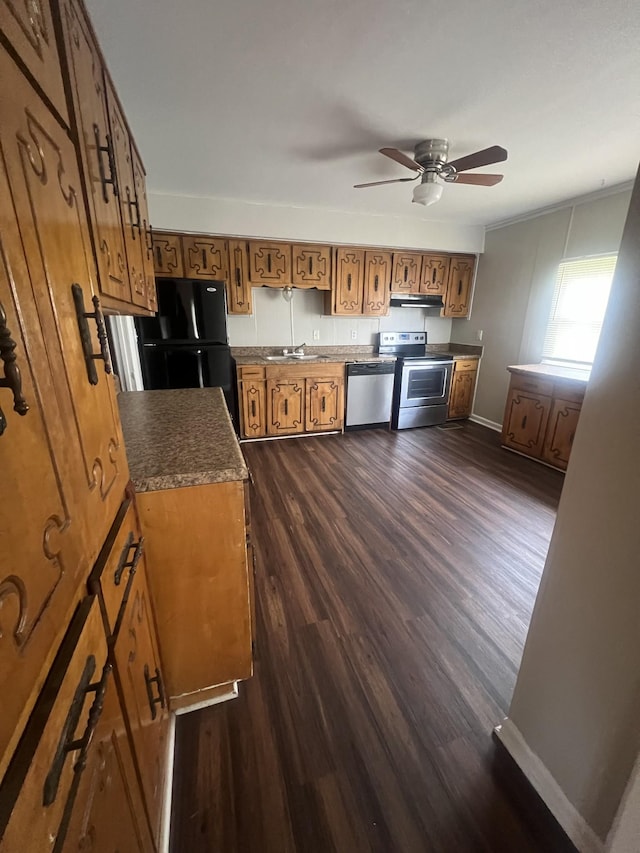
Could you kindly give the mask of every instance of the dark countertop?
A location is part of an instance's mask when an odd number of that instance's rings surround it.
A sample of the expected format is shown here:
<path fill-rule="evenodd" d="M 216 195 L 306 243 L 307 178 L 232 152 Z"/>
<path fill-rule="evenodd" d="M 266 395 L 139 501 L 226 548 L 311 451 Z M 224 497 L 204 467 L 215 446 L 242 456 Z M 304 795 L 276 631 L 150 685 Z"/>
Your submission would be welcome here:
<path fill-rule="evenodd" d="M 282 354 L 282 348 L 270 347 L 254 347 L 232 348 L 232 353 L 237 365 L 262 365 L 297 364 L 348 363 L 388 361 L 395 361 L 395 356 L 380 356 L 375 352 L 373 347 L 355 346 L 351 347 L 305 347 L 305 353 L 319 355 L 318 359 L 303 360 L 292 358 L 280 359 L 273 361 L 264 357 L 268 355 L 278 355 Z M 465 358 L 480 359 L 482 352 L 481 347 L 467 347 L 460 345 L 435 344 L 426 346 L 429 353 L 441 353 L 456 358 Z"/>
<path fill-rule="evenodd" d="M 573 380 L 587 384 L 590 377 L 590 369 L 585 369 L 568 367 L 550 364 L 530 364 L 526 365 L 511 365 L 507 367 L 508 372 L 534 375 L 543 378 Z"/>
<path fill-rule="evenodd" d="M 220 388 L 124 392 L 117 395 L 131 477 L 137 492 L 143 492 L 224 482 L 245 480 L 248 476 L 246 465 Z"/>

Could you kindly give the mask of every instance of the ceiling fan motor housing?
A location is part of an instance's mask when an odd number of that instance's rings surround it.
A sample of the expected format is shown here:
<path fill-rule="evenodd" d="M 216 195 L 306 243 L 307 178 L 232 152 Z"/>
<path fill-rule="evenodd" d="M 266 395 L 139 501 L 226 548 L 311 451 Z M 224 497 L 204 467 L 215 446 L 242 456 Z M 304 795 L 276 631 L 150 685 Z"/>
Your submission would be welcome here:
<path fill-rule="evenodd" d="M 447 139 L 431 139 L 418 143 L 415 148 L 414 160 L 425 169 L 441 172 L 442 167 L 447 163 L 449 143 Z"/>

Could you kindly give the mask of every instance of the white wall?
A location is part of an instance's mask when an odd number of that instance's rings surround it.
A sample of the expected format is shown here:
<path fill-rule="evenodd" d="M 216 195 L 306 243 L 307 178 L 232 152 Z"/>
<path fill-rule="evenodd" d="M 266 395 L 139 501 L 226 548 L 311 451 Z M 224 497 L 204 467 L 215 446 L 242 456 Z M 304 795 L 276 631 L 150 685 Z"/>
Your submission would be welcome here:
<path fill-rule="evenodd" d="M 426 221 L 410 216 L 394 216 L 370 215 L 312 208 L 266 205 L 227 199 L 169 195 L 149 193 L 150 218 L 154 228 L 294 240 L 423 249 L 474 253 L 484 251 L 484 225 L 462 225 L 451 222 Z"/>
<path fill-rule="evenodd" d="M 332 317 L 323 315 L 324 293 L 314 290 L 294 290 L 293 300 L 289 304 L 284 300 L 281 289 L 263 288 L 252 288 L 253 315 L 248 317 L 240 316 L 228 316 L 227 321 L 230 342 L 231 346 L 270 346 L 283 347 L 305 343 L 310 346 L 363 345 L 375 345 L 376 333 L 381 330 L 426 331 L 429 343 L 449 343 L 452 320 L 438 317 L 438 309 L 392 308 L 389 317 L 380 318 Z M 319 339 L 314 339 L 314 331 L 319 332 Z"/>
<path fill-rule="evenodd" d="M 563 815 L 572 823 L 571 812 L 604 841 L 611 827 L 640 748 L 640 527 L 638 523 L 640 501 L 640 202 L 640 179 L 633 197 L 600 340 L 576 435 L 545 568 L 509 713 L 510 723 L 519 731 L 529 750 L 541 761 L 569 804 Z M 591 222 L 605 225 L 598 215 Z M 640 850 L 638 838 L 632 850 Z"/>
<path fill-rule="evenodd" d="M 475 414 L 501 424 L 509 381 L 506 365 L 521 363 L 536 363 L 540 361 L 547 320 L 550 312 L 556 271 L 560 261 L 566 258 L 617 251 L 630 199 L 630 189 L 576 203 L 563 208 L 495 229 L 487 231 L 484 254 L 480 257 L 471 317 L 466 320 L 453 320 L 451 341 L 478 344 L 477 331 L 482 329 L 484 352 L 474 407 Z"/>

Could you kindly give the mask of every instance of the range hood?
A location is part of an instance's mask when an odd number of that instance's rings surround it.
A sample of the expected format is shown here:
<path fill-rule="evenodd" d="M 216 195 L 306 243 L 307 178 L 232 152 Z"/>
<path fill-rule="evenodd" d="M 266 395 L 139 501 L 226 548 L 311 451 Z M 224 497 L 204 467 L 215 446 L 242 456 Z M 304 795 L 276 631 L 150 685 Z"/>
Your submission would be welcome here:
<path fill-rule="evenodd" d="M 414 294 L 396 293 L 391 292 L 390 303 L 391 307 L 411 307 L 434 308 L 443 308 L 443 300 L 441 295 Z"/>

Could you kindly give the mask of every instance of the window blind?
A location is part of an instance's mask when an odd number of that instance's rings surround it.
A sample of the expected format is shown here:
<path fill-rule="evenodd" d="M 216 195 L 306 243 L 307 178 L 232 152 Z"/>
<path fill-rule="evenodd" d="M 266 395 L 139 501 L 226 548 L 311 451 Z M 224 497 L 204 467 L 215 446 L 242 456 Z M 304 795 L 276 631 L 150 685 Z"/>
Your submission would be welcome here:
<path fill-rule="evenodd" d="M 542 356 L 546 360 L 588 363 L 593 362 L 608 299 L 618 255 L 607 255 L 583 258 L 561 262 L 557 274 L 550 316 L 547 327 Z"/>

